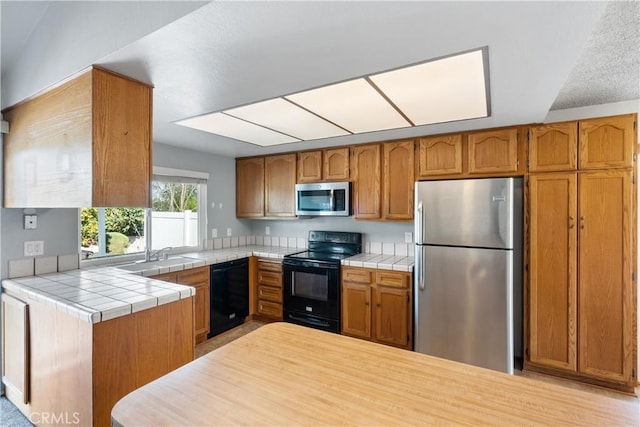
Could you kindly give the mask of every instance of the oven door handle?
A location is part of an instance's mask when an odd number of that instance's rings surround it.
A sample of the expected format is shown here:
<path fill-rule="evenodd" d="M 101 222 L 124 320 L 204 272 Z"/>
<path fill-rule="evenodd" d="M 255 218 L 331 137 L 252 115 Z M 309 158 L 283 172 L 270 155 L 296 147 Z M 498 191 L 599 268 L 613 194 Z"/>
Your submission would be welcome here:
<path fill-rule="evenodd" d="M 325 327 L 325 328 L 330 326 L 331 325 L 327 322 L 321 321 L 316 319 L 312 319 L 296 316 L 289 314 L 288 315 L 289 319 L 290 319 L 304 323 L 310 324 L 311 325 Z"/>

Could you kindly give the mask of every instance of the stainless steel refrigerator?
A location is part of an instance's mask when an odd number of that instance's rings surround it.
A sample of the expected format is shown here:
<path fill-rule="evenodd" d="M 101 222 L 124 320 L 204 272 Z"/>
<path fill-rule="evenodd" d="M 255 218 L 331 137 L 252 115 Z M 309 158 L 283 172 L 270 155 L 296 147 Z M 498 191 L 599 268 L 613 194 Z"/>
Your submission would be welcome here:
<path fill-rule="evenodd" d="M 522 178 L 490 178 L 417 182 L 415 186 L 415 278 L 414 289 L 415 301 L 414 320 L 415 351 L 447 359 L 513 374 L 514 360 L 522 355 Z"/>

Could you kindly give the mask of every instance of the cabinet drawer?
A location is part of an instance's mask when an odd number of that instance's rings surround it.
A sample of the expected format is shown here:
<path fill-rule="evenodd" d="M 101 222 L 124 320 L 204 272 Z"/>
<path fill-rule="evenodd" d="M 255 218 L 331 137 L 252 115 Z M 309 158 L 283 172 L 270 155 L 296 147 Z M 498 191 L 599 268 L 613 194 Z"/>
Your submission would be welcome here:
<path fill-rule="evenodd" d="M 258 270 L 258 285 L 265 285 L 277 287 L 282 288 L 282 275 L 280 272 L 262 271 Z"/>
<path fill-rule="evenodd" d="M 165 281 L 173 283 L 177 283 L 177 275 L 174 271 L 169 273 L 165 273 L 151 276 L 148 278 Z"/>
<path fill-rule="evenodd" d="M 365 269 L 354 269 L 350 268 L 348 269 L 344 269 L 342 275 L 343 281 L 348 282 L 363 283 L 368 284 L 372 283 L 372 271 Z"/>
<path fill-rule="evenodd" d="M 176 272 L 176 279 L 177 283 L 187 285 L 195 285 L 200 284 L 209 283 L 209 267 L 198 267 Z"/>
<path fill-rule="evenodd" d="M 277 318 L 282 318 L 282 304 L 274 302 L 259 300 L 258 305 L 258 313 L 267 316 Z"/>
<path fill-rule="evenodd" d="M 260 285 L 258 288 L 258 296 L 260 300 L 265 300 L 269 301 L 282 303 L 282 289 L 274 287 Z"/>
<path fill-rule="evenodd" d="M 277 272 L 282 272 L 282 263 L 279 261 L 271 261 L 259 259 L 257 265 L 258 270 Z"/>
<path fill-rule="evenodd" d="M 376 284 L 381 285 L 392 287 L 401 288 L 408 288 L 410 285 L 410 274 L 403 272 L 392 271 L 378 270 L 376 273 Z"/>

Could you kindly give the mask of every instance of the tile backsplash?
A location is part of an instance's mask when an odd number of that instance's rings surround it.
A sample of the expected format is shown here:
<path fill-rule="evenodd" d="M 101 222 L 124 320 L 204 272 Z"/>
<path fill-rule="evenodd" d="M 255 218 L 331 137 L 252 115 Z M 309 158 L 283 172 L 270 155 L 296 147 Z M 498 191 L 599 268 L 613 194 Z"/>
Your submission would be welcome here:
<path fill-rule="evenodd" d="M 205 247 L 210 250 L 229 248 L 251 245 L 296 248 L 304 249 L 307 248 L 307 238 L 284 236 L 258 235 L 251 235 L 247 236 L 239 236 L 208 239 Z M 362 249 L 362 253 L 369 253 L 386 255 L 405 256 L 413 256 L 414 245 L 405 243 L 367 241 L 365 237 Z"/>

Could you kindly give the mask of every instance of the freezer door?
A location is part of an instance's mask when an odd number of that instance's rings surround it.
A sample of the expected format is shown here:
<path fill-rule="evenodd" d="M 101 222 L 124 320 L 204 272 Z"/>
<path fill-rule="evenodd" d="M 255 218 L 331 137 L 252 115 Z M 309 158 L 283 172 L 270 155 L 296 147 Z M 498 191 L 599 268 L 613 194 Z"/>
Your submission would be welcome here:
<path fill-rule="evenodd" d="M 513 322 L 512 277 L 513 252 L 506 250 L 421 246 L 415 254 L 421 256 L 418 265 L 424 271 L 417 271 L 415 287 L 415 351 L 422 353 L 508 373 L 513 373 Z M 421 276 L 424 281 L 423 289 L 418 283 Z"/>
<path fill-rule="evenodd" d="M 415 187 L 416 215 L 416 238 L 418 243 L 458 246 L 501 248 L 514 248 L 514 203 L 521 203 L 521 178 L 492 178 L 487 179 L 452 180 L 417 182 Z"/>

